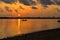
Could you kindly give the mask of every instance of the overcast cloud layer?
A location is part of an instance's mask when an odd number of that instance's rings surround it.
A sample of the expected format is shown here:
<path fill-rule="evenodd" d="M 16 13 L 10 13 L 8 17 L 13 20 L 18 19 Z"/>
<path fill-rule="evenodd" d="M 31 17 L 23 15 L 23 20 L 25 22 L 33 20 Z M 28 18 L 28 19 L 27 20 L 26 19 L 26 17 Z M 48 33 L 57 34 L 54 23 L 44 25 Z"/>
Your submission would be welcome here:
<path fill-rule="evenodd" d="M 0 0 L 2 2 L 4 2 L 8 4 L 11 4 L 17 1 L 15 0 Z"/>
<path fill-rule="evenodd" d="M 23 4 L 26 5 L 36 5 L 36 2 L 32 0 L 0 0 L 0 1 L 10 4 L 18 1 Z M 60 5 L 60 0 L 37 0 L 40 4 L 44 5 L 48 5 L 55 4 Z"/>
<path fill-rule="evenodd" d="M 16 2 L 19 1 L 19 3 L 21 3 L 27 6 L 32 6 L 32 9 L 39 9 L 37 7 L 34 7 L 34 5 L 36 5 L 36 4 L 41 4 L 43 7 L 47 8 L 48 7 L 48 5 L 52 5 L 53 4 L 53 5 L 60 5 L 60 0 L 0 0 L 0 2 L 3 2 L 7 4 L 12 4 Z M 11 12 L 11 10 L 9 9 L 9 7 L 5 7 L 5 8 L 7 11 Z M 25 9 L 22 6 L 20 6 L 21 9 Z M 2 12 L 1 9 L 0 12 Z M 32 5 L 33 5 L 33 6 Z"/>

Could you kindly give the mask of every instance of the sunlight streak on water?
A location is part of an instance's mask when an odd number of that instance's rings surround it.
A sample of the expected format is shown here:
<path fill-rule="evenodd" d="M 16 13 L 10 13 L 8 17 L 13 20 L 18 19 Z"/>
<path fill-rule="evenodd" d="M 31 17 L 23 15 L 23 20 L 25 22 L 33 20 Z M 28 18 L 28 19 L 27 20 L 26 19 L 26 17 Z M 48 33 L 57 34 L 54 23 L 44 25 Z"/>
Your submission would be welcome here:
<path fill-rule="evenodd" d="M 19 29 L 18 34 L 21 34 L 20 30 L 21 28 L 20 23 L 21 25 L 21 21 L 22 20 L 18 19 L 18 31 Z M 20 16 L 20 14 L 17 15 Z"/>

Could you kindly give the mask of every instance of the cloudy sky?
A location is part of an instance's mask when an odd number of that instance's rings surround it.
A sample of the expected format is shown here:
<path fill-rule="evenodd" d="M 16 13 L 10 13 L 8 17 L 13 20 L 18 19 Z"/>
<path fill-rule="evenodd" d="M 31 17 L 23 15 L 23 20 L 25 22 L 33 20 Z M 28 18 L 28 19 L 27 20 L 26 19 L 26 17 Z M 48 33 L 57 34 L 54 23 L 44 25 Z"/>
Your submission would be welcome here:
<path fill-rule="evenodd" d="M 3 13 L 5 17 L 6 15 L 9 16 L 13 16 L 11 15 L 17 16 L 17 14 L 20 14 L 22 16 L 46 16 L 44 15 L 53 16 L 51 15 L 55 16 L 59 16 L 60 14 L 59 15 L 60 11 L 60 0 L 0 0 L 0 14 L 2 17 Z M 1 5 L 2 5 L 2 6 L 1 7 Z"/>
<path fill-rule="evenodd" d="M 0 17 L 5 16 L 3 17 L 8 16 L 8 17 L 11 16 L 11 17 L 14 16 L 20 16 L 18 15 L 23 16 L 57 16 L 55 17 L 60 16 L 60 0 L 0 0 Z M 58 29 L 60 27 L 60 23 L 57 22 L 57 20 L 42 20 L 44 19 L 40 20 L 35 19 L 37 20 L 31 20 L 33 19 L 26 21 L 26 22 L 19 19 L 18 20 L 12 19 L 13 20 L 9 19 L 10 20 L 4 19 L 0 19 L 0 38 L 8 37 L 11 36 L 19 34 L 33 32 L 34 31 L 48 29 L 57 28 L 58 25 Z M 24 25 L 23 26 L 23 24 L 24 24 Z M 20 32 L 22 33 L 19 33 Z"/>

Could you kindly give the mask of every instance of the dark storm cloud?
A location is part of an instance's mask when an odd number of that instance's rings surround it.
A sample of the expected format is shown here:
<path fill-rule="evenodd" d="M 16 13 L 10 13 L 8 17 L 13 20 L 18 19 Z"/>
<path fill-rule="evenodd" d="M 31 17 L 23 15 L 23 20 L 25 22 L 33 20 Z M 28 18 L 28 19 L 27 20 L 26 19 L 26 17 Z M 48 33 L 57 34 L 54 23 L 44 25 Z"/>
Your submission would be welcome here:
<path fill-rule="evenodd" d="M 17 1 L 15 0 L 0 0 L 1 1 L 5 3 L 11 4 Z"/>
<path fill-rule="evenodd" d="M 60 5 L 60 0 L 36 0 L 43 5 L 49 5 L 53 4 Z"/>
<path fill-rule="evenodd" d="M 54 3 L 50 0 L 36 0 L 43 5 L 50 5 Z"/>
<path fill-rule="evenodd" d="M 36 5 L 36 2 L 31 0 L 30 1 L 30 2 L 32 5 Z"/>
<path fill-rule="evenodd" d="M 36 4 L 35 1 L 29 0 L 19 0 L 19 2 L 25 5 L 29 5 L 27 6 L 31 5 L 35 5 Z"/>
<path fill-rule="evenodd" d="M 5 10 L 9 12 L 13 12 L 12 11 L 8 6 L 5 6 Z"/>
<path fill-rule="evenodd" d="M 39 9 L 36 7 L 32 7 L 32 9 Z"/>
<path fill-rule="evenodd" d="M 58 5 L 60 5 L 60 0 L 52 0 Z"/>
<path fill-rule="evenodd" d="M 60 0 L 36 0 L 41 4 L 42 4 L 43 7 L 47 8 L 49 4 L 50 5 L 52 4 L 55 5 L 60 5 Z"/>
<path fill-rule="evenodd" d="M 29 0 L 19 0 L 19 2 L 24 4 L 25 5 L 29 5 L 31 4 L 27 1 Z"/>
<path fill-rule="evenodd" d="M 1 1 L 6 3 L 11 4 L 18 1 L 23 4 L 26 5 L 30 5 L 28 6 L 32 5 L 36 5 L 36 2 L 32 0 L 0 0 Z M 60 5 L 60 0 L 36 0 L 43 5 L 49 5 L 57 3 L 55 4 Z"/>
<path fill-rule="evenodd" d="M 55 4 L 50 0 L 36 0 L 45 8 L 49 7 L 47 6 L 53 4 Z"/>

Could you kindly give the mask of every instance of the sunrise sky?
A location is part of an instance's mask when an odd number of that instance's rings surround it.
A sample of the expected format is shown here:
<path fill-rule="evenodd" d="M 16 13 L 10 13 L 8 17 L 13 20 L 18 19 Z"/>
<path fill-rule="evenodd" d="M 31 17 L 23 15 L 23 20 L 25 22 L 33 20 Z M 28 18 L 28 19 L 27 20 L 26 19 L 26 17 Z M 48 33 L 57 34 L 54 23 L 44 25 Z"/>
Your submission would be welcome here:
<path fill-rule="evenodd" d="M 60 0 L 0 0 L 0 17 L 7 17 L 5 16 L 10 17 L 22 16 L 20 17 L 26 16 L 24 17 L 30 16 L 28 17 L 32 16 L 36 16 L 34 17 L 38 16 L 42 16 L 46 17 L 47 15 L 47 17 L 51 16 L 60 17 Z M 18 34 L 22 34 L 29 33 L 42 30 L 51 29 L 56 28 L 60 28 L 60 23 L 57 22 L 57 19 L 52 19 L 54 20 L 50 19 L 46 20 L 47 19 L 43 19 L 39 20 L 41 19 L 37 19 L 33 20 L 35 19 L 29 19 L 31 20 L 27 19 L 27 21 L 22 21 L 22 19 L 8 19 L 10 20 L 6 19 L 0 19 L 0 35 L 1 33 L 0 38 L 8 37 L 13 36 L 14 36 Z"/>
<path fill-rule="evenodd" d="M 4 1 L 4 0 L 2 0 L 0 1 L 0 14 L 1 16 L 12 16 L 13 15 L 13 16 L 17 16 L 17 14 L 20 14 L 21 16 L 52 16 L 53 15 L 53 16 L 60 16 L 60 3 L 58 4 L 57 2 L 54 1 L 54 0 L 51 1 L 51 0 L 47 1 L 47 2 L 44 2 L 44 0 L 42 1 L 39 0 L 40 2 L 37 1 L 37 0 L 32 0 L 30 1 L 30 0 L 28 1 L 28 0 L 26 0 L 24 1 L 22 0 L 22 1 L 18 0 L 17 1 L 15 0 L 15 1 L 14 0 L 12 2 L 7 0 Z M 51 3 L 53 1 L 53 3 Z M 25 2 L 27 2 L 27 4 Z M 60 1 L 58 0 L 58 1 Z M 32 2 L 32 1 L 34 1 Z M 12 3 L 13 2 L 13 3 Z M 43 2 L 44 2 L 44 3 Z"/>

